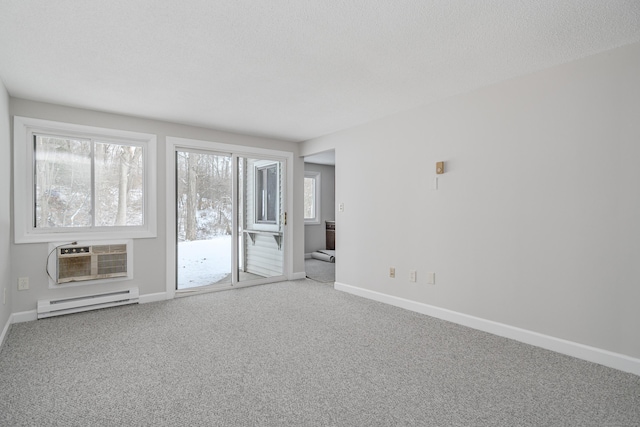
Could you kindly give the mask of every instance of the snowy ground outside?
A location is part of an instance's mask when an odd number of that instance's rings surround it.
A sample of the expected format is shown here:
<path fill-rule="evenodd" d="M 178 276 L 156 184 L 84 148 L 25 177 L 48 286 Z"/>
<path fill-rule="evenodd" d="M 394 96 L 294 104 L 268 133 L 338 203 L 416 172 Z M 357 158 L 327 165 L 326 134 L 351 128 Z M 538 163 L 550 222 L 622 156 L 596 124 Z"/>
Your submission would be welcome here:
<path fill-rule="evenodd" d="M 187 241 L 178 243 L 178 288 L 182 289 L 213 284 L 224 278 L 226 276 L 231 273 L 231 236 L 227 235 L 223 236 L 216 236 L 209 240 Z"/>

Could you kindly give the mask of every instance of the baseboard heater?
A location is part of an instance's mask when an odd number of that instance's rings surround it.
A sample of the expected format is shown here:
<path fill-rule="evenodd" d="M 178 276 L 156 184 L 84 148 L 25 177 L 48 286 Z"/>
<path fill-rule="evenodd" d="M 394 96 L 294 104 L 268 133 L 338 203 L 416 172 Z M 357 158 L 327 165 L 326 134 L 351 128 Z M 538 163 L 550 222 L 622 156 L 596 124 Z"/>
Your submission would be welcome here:
<path fill-rule="evenodd" d="M 49 300 L 39 300 L 37 303 L 37 317 L 38 319 L 68 314 L 123 305 L 130 304 L 135 304 L 139 302 L 139 291 L 137 287 L 131 289 L 84 296 Z"/>

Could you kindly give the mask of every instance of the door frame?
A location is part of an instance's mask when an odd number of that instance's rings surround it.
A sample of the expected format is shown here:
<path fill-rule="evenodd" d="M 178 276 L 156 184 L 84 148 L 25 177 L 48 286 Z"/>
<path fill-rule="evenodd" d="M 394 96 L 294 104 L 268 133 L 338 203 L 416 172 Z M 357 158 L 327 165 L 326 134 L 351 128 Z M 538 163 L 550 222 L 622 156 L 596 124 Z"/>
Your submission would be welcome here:
<path fill-rule="evenodd" d="M 293 166 L 294 154 L 290 152 L 253 147 L 176 137 L 166 136 L 166 143 L 166 240 L 166 286 L 167 298 L 171 299 L 179 296 L 251 286 L 278 281 L 289 280 L 293 277 L 293 237 L 290 231 L 293 218 L 293 189 L 294 183 L 292 170 Z M 239 282 L 227 287 L 210 287 L 194 288 L 176 291 L 176 247 L 177 243 L 176 222 L 176 180 L 175 153 L 177 149 L 194 150 L 201 150 L 213 153 L 230 153 L 234 158 L 238 157 L 261 158 L 282 161 L 284 178 L 283 185 L 283 195 L 285 202 L 283 209 L 289 217 L 283 229 L 284 236 L 283 275 L 243 283 Z M 237 253 L 232 259 L 233 268 L 237 271 Z M 237 187 L 237 177 L 234 172 L 234 181 L 233 190 L 235 195 Z M 234 196 L 234 218 L 237 212 L 237 200 Z M 232 246 L 237 248 L 237 242 Z M 234 234 L 238 231 L 234 229 Z"/>

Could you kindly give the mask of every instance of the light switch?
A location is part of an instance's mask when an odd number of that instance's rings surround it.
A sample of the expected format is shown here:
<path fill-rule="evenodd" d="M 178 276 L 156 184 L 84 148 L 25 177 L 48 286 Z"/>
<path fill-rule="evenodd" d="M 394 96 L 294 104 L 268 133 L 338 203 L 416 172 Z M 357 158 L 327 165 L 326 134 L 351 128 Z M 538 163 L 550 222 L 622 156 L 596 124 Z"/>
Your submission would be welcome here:
<path fill-rule="evenodd" d="M 417 274 L 416 270 L 410 270 L 409 275 L 409 281 L 412 282 L 416 282 L 417 280 Z"/>
<path fill-rule="evenodd" d="M 435 284 L 435 273 L 433 272 L 428 272 L 427 275 L 427 284 Z"/>

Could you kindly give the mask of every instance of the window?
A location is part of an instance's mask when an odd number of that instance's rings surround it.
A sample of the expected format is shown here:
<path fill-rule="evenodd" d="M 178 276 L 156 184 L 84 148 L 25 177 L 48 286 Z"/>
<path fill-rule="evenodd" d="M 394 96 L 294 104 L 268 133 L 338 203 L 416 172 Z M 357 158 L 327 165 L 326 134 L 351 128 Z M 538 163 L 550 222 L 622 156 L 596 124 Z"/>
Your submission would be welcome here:
<path fill-rule="evenodd" d="M 155 194 L 155 136 L 151 135 L 32 119 L 16 117 L 14 129 L 15 234 L 17 243 L 74 240 L 81 238 L 100 238 L 99 233 L 109 233 L 107 238 L 122 237 L 156 237 Z"/>
<path fill-rule="evenodd" d="M 89 139 L 80 139 L 33 133 L 34 145 L 35 169 L 34 173 L 35 195 L 35 215 L 34 228 L 58 228 L 112 226 L 143 226 L 143 205 L 142 200 L 144 175 L 143 156 L 143 147 L 139 145 L 127 145 L 101 142 Z"/>
<path fill-rule="evenodd" d="M 316 172 L 306 171 L 304 179 L 304 218 L 305 224 L 320 224 L 320 220 L 321 192 L 320 188 L 321 180 L 321 176 L 320 172 Z"/>
<path fill-rule="evenodd" d="M 256 222 L 263 224 L 277 224 L 279 196 L 278 191 L 279 186 L 278 171 L 278 167 L 276 163 L 265 166 L 256 167 Z"/>

